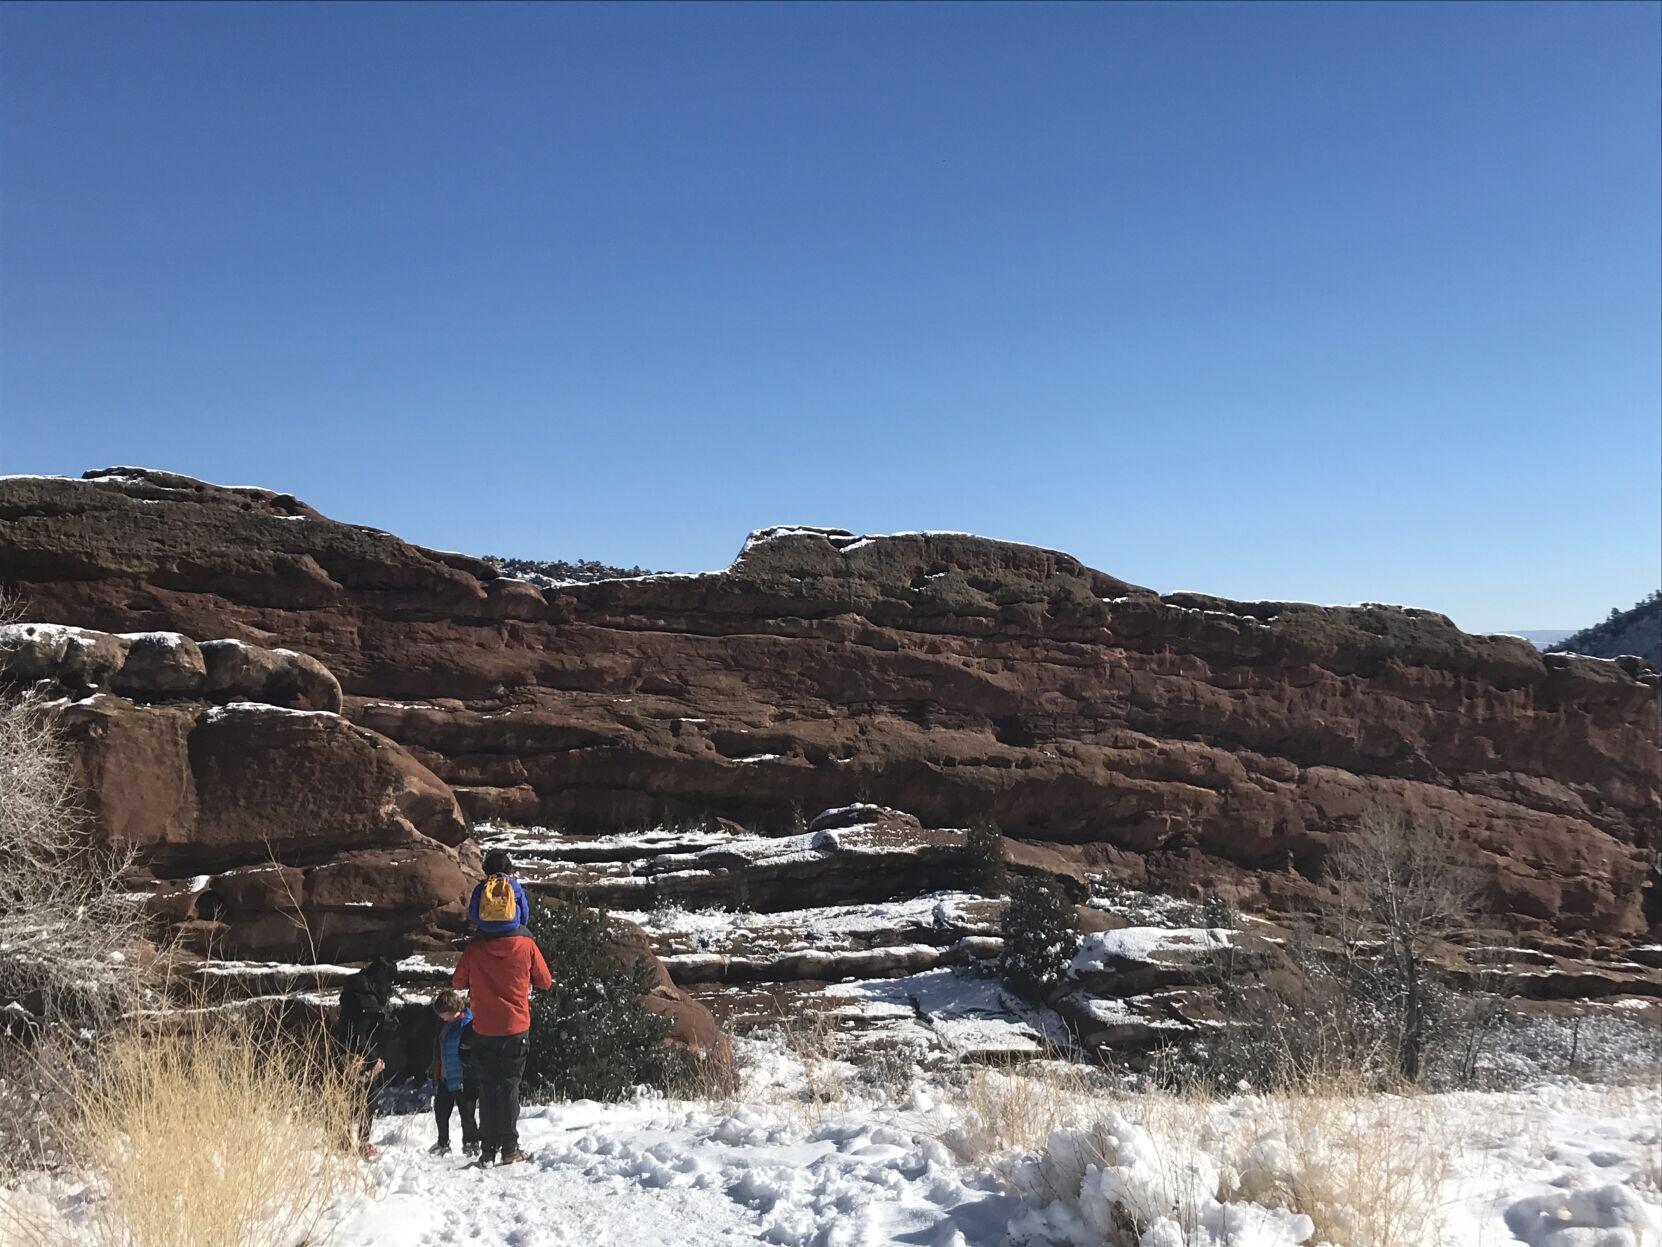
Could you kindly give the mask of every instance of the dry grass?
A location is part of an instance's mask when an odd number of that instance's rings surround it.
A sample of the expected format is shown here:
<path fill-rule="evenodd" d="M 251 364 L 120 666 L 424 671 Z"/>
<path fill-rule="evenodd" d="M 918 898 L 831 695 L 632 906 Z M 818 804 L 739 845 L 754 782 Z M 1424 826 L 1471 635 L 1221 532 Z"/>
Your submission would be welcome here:
<path fill-rule="evenodd" d="M 1025 1157 L 1048 1152 L 1053 1130 L 1068 1129 L 1059 1146 L 1100 1167 L 1138 1164 L 1140 1190 L 1157 1192 L 1158 1210 L 1131 1206 L 1115 1211 L 1116 1225 L 1134 1241 L 1155 1214 L 1170 1217 L 1187 1236 L 1198 1225 L 1207 1194 L 1226 1202 L 1244 1200 L 1309 1216 L 1316 1228 L 1310 1242 L 1334 1242 L 1349 1247 L 1421 1247 L 1438 1241 L 1456 1144 L 1447 1108 L 1434 1098 L 1381 1094 L 1344 1077 L 1309 1083 L 1261 1097 L 1220 1099 L 1198 1086 L 1177 1092 L 1133 1094 L 1106 1088 L 1100 1074 L 1074 1063 L 1047 1062 L 974 1070 L 966 1084 L 961 1125 L 948 1139 L 964 1159 L 989 1159 L 1014 1189 L 1043 1179 L 1048 1170 L 1025 1163 Z M 1132 1162 L 1125 1155 L 1122 1120 L 1147 1133 Z M 1081 1192 L 1054 1190 L 1047 1197 L 1075 1201 Z M 1075 1173 L 1064 1163 L 1056 1172 Z"/>
<path fill-rule="evenodd" d="M 846 1065 L 838 1056 L 836 1019 L 832 1011 L 822 1007 L 809 1007 L 783 1025 L 782 1030 L 787 1046 L 802 1067 L 804 1083 L 803 1100 L 805 1117 L 811 1125 L 817 1125 L 829 1110 L 843 1101 L 846 1093 Z"/>
<path fill-rule="evenodd" d="M 272 1247 L 313 1242 L 325 1205 L 357 1180 L 357 1130 L 363 1085 L 356 1070 L 341 1065 L 322 1031 L 294 1034 L 272 1019 L 193 1014 L 139 1024 L 112 1037 L 92 1073 L 81 1075 L 71 1091 L 77 1111 L 66 1131 L 63 1171 L 93 1176 L 79 1223 L 75 1227 L 27 1225 L 24 1209 L 13 1209 L 17 1242 L 85 1242 L 104 1247 Z"/>
<path fill-rule="evenodd" d="M 1040 1060 L 977 1067 L 970 1072 L 964 1095 L 964 1123 L 952 1136 L 952 1145 L 966 1161 L 992 1157 L 1015 1149 L 1034 1150 L 1044 1147 L 1055 1128 L 1080 1124 L 1105 1103 L 1103 1077 L 1095 1069 L 1049 1052 Z"/>
<path fill-rule="evenodd" d="M 1336 1087 L 1285 1093 L 1265 1099 L 1250 1118 L 1252 1137 L 1236 1141 L 1241 1182 L 1238 1194 L 1267 1206 L 1284 1207 L 1309 1216 L 1316 1225 L 1313 1241 L 1341 1242 L 1347 1247 L 1418 1247 L 1439 1241 L 1442 1229 L 1445 1185 L 1451 1177 L 1455 1144 L 1445 1108 L 1432 1098 L 1358 1094 Z"/>

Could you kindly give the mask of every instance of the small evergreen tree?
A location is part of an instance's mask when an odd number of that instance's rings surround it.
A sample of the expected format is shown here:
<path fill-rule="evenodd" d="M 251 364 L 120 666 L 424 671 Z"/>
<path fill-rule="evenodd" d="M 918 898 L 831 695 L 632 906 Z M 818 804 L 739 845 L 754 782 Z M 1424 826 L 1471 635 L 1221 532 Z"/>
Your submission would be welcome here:
<path fill-rule="evenodd" d="M 1008 883 L 1003 836 L 997 823 L 986 817 L 979 817 L 965 831 L 965 849 L 971 872 L 970 883 L 988 897 L 1003 895 Z"/>
<path fill-rule="evenodd" d="M 1200 907 L 1201 920 L 1204 926 L 1215 929 L 1226 928 L 1237 928 L 1240 924 L 1239 914 L 1229 902 L 1220 894 L 1213 892 L 1206 895 Z"/>
<path fill-rule="evenodd" d="M 1044 996 L 1062 981 L 1080 943 L 1078 920 L 1072 901 L 1059 883 L 1047 875 L 1027 876 L 1014 883 L 1000 923 L 1004 944 L 999 963 L 1000 974 L 1013 989 L 1030 996 Z"/>
<path fill-rule="evenodd" d="M 677 1076 L 682 1053 L 664 1042 L 672 1026 L 667 1018 L 648 1011 L 641 1002 L 653 985 L 648 967 L 642 962 L 619 964 L 609 918 L 603 910 L 587 908 L 573 901 L 560 900 L 534 908 L 530 929 L 554 976 L 551 991 L 533 994 L 526 1074 L 528 1092 L 565 1099 L 617 1100 L 641 1084 L 664 1088 Z"/>

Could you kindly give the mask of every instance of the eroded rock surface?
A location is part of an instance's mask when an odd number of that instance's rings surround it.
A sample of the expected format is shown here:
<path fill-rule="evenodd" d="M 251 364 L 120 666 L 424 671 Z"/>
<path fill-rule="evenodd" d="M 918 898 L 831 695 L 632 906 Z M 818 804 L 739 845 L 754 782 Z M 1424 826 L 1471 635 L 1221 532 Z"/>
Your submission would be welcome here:
<path fill-rule="evenodd" d="M 834 530 L 770 529 L 753 535 L 727 572 L 609 581 L 542 591 L 471 558 L 421 549 L 388 534 L 327 519 L 286 494 L 216 486 L 142 469 L 111 469 L 82 479 L 0 479 L 0 580 L 24 596 L 30 616 L 103 631 L 169 631 L 309 653 L 340 677 L 348 717 L 401 744 L 455 790 L 472 816 L 600 831 L 714 813 L 784 831 L 798 814 L 869 799 L 915 813 L 927 827 L 960 826 L 983 814 L 1054 864 L 1177 890 L 1208 886 L 1251 908 L 1293 908 L 1314 884 L 1331 838 L 1373 806 L 1432 815 L 1459 828 L 1487 866 L 1494 901 L 1521 923 L 1604 938 L 1634 938 L 1657 921 L 1652 868 L 1661 803 L 1655 673 L 1644 665 L 1540 654 L 1518 638 L 1468 636 L 1434 613 L 1378 605 L 1334 608 L 1148 592 L 1052 551 L 948 533 L 869 538 Z"/>
<path fill-rule="evenodd" d="M 398 743 L 339 716 L 340 688 L 325 667 L 309 656 L 232 641 L 196 642 L 173 631 L 118 635 L 55 625 L 20 623 L 0 628 L 0 685 L 37 687 L 46 697 L 73 753 L 79 793 L 97 834 L 135 847 L 140 863 L 136 880 L 157 920 L 195 952 L 233 958 L 266 957 L 315 962 L 321 957 L 363 957 L 439 945 L 461 928 L 463 901 L 479 873 L 479 855 L 450 788 Z"/>

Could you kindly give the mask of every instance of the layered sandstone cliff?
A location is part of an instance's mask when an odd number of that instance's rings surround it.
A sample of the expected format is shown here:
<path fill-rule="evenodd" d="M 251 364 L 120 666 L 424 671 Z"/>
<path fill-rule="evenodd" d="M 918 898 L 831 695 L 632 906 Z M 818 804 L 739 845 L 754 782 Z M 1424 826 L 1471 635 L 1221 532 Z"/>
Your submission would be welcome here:
<path fill-rule="evenodd" d="M 0 479 L 0 582 L 23 596 L 29 617 L 115 632 L 151 629 L 295 650 L 319 659 L 341 681 L 345 716 L 400 745 L 453 788 L 472 817 L 604 830 L 711 813 L 784 829 L 795 815 L 866 799 L 908 810 L 936 828 L 991 815 L 1030 852 L 1157 886 L 1207 885 L 1268 908 L 1295 905 L 1319 877 L 1328 841 L 1373 805 L 1428 813 L 1459 827 L 1486 861 L 1496 901 L 1522 923 L 1628 938 L 1656 923 L 1653 863 L 1662 803 L 1655 673 L 1642 664 L 1540 654 L 1520 639 L 1466 635 L 1436 613 L 1381 606 L 1330 608 L 1149 592 L 1090 569 L 1060 553 L 950 533 L 867 538 L 832 530 L 774 529 L 754 534 L 728 571 L 539 589 L 468 557 L 421 549 L 382 532 L 329 520 L 286 494 L 219 487 L 152 470 L 112 469 L 82 479 Z"/>

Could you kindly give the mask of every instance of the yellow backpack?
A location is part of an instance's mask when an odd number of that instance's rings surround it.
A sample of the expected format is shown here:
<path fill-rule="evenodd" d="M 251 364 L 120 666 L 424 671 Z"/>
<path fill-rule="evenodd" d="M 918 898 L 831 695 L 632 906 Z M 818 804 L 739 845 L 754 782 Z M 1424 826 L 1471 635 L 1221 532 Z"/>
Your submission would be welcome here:
<path fill-rule="evenodd" d="M 480 922 L 502 923 L 515 921 L 518 915 L 517 900 L 509 877 L 499 874 L 489 876 L 485 881 L 478 908 L 478 914 Z"/>

